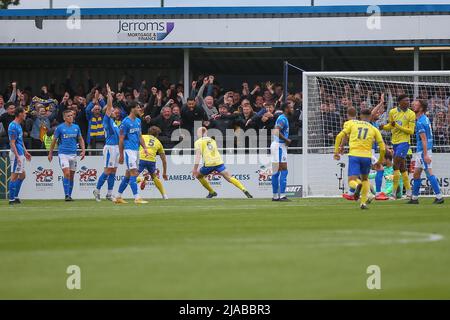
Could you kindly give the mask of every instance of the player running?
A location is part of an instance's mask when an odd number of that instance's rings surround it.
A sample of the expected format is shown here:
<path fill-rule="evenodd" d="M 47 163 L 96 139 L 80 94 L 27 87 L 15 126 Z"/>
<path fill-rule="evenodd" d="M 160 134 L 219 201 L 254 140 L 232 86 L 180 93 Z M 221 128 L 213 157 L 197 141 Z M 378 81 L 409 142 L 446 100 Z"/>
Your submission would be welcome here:
<path fill-rule="evenodd" d="M 82 138 L 80 127 L 76 124 L 73 123 L 74 119 L 74 112 L 70 110 L 65 110 L 63 114 L 64 123 L 58 125 L 54 133 L 54 137 L 49 150 L 48 157 L 49 162 L 51 162 L 53 158 L 53 150 L 58 142 L 58 154 L 60 166 L 63 172 L 63 185 L 65 197 L 65 201 L 73 201 L 71 196 L 72 194 L 74 183 L 74 177 L 77 165 L 77 144 L 78 142 L 81 148 L 80 160 L 83 160 L 85 156 L 85 145 L 83 137 Z"/>
<path fill-rule="evenodd" d="M 20 204 L 19 194 L 21 186 L 26 176 L 24 167 L 25 165 L 25 159 L 31 162 L 31 156 L 26 149 L 23 140 L 23 131 L 21 125 L 24 121 L 26 117 L 25 110 L 21 107 L 15 108 L 15 119 L 9 124 L 8 133 L 10 144 L 10 154 L 9 152 L 11 167 L 11 175 L 9 185 L 9 205 Z"/>
<path fill-rule="evenodd" d="M 397 100 L 398 102 L 398 107 L 392 109 L 389 113 L 389 123 L 379 127 L 382 130 L 392 131 L 392 141 L 394 152 L 394 166 L 393 189 L 397 190 L 399 184 L 400 176 L 401 175 L 407 196 L 411 197 L 411 187 L 408 175 L 406 163 L 406 159 L 410 145 L 410 138 L 414 133 L 416 116 L 414 112 L 409 109 L 410 101 L 407 95 L 402 94 L 398 96 Z M 393 200 L 397 199 L 394 192 Z"/>
<path fill-rule="evenodd" d="M 93 192 L 96 201 L 101 202 L 100 194 L 100 190 L 105 182 L 107 181 L 108 189 L 106 199 L 112 201 L 113 199 L 112 193 L 113 191 L 115 180 L 118 165 L 119 153 L 119 128 L 113 120 L 120 116 L 121 108 L 113 108 L 112 99 L 112 93 L 108 84 L 106 85 L 107 91 L 107 104 L 103 121 L 103 125 L 105 133 L 106 142 L 103 149 L 104 171 L 99 178 L 97 184 L 96 188 Z"/>
<path fill-rule="evenodd" d="M 273 140 L 270 147 L 271 149 L 272 171 L 272 186 L 273 194 L 272 201 L 289 201 L 285 193 L 287 182 L 288 169 L 287 168 L 287 146 L 292 142 L 289 138 L 289 122 L 287 117 L 293 114 L 293 105 L 288 103 L 282 104 L 283 113 L 277 119 L 273 131 Z"/>
<path fill-rule="evenodd" d="M 212 188 L 209 183 L 204 177 L 212 172 L 216 172 L 224 178 L 224 179 L 238 188 L 249 198 L 254 198 L 245 188 L 240 181 L 235 178 L 227 171 L 217 147 L 215 140 L 207 136 L 207 130 L 204 126 L 197 129 L 197 135 L 199 138 L 195 143 L 195 158 L 194 167 L 192 173 L 209 192 L 206 198 L 212 198 L 217 196 L 217 194 Z M 201 159 L 203 159 L 203 166 L 198 171 L 199 164 Z"/>
<path fill-rule="evenodd" d="M 423 100 L 414 100 L 413 105 L 417 120 L 415 129 L 416 133 L 417 148 L 415 156 L 415 164 L 412 196 L 408 203 L 409 204 L 417 204 L 419 203 L 418 199 L 421 182 L 421 176 L 422 170 L 424 170 L 434 192 L 436 196 L 433 204 L 441 204 L 445 202 L 441 192 L 436 176 L 433 175 L 432 170 L 432 159 L 433 137 L 431 125 L 429 118 L 425 114 L 427 110 L 427 101 Z"/>
<path fill-rule="evenodd" d="M 340 160 L 340 156 L 339 151 L 342 139 L 347 135 L 349 136 L 349 147 L 350 145 L 349 157 L 348 176 L 361 176 L 362 184 L 360 200 L 360 209 L 368 209 L 367 205 L 368 195 L 370 188 L 370 184 L 368 177 L 371 167 L 372 148 L 374 140 L 379 144 L 380 154 L 377 164 L 382 163 L 385 153 L 385 146 L 380 131 L 370 124 L 371 112 L 368 108 L 361 110 L 361 120 L 352 120 L 336 137 L 334 157 L 335 160 Z"/>
<path fill-rule="evenodd" d="M 122 199 L 122 195 L 128 185 L 129 184 L 133 194 L 135 204 L 144 204 L 149 203 L 139 196 L 137 183 L 139 154 L 139 146 L 142 145 L 145 155 L 148 156 L 148 151 L 141 134 L 141 120 L 138 118 L 141 114 L 142 108 L 137 102 L 133 101 L 129 103 L 130 114 L 122 121 L 120 128 L 119 143 L 119 164 L 126 162 L 127 168 L 126 173 L 119 187 L 118 196 L 115 200 L 115 203 L 119 204 L 128 203 Z"/>
<path fill-rule="evenodd" d="M 162 176 L 164 180 L 168 181 L 167 172 L 167 162 L 164 149 L 161 143 L 158 138 L 157 138 L 161 131 L 159 127 L 155 126 L 151 126 L 147 135 L 141 135 L 148 149 L 148 155 L 145 155 L 144 150 L 142 146 L 140 148 L 139 173 L 140 174 L 145 171 L 148 173 L 142 178 L 138 178 L 138 182 L 142 179 L 140 187 L 142 191 L 145 187 L 146 183 L 149 179 L 149 175 L 150 175 L 155 185 L 161 194 L 163 199 L 168 199 L 165 189 L 161 181 L 156 173 L 156 155 L 159 155 L 161 159 L 163 167 L 163 172 Z"/>

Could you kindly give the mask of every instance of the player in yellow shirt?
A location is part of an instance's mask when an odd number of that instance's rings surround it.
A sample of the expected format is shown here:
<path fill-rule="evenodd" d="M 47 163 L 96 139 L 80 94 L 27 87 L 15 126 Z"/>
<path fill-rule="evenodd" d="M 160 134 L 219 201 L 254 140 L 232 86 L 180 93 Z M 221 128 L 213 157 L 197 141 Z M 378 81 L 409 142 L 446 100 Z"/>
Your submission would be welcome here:
<path fill-rule="evenodd" d="M 161 131 L 159 127 L 155 126 L 151 126 L 148 131 L 148 135 L 141 135 L 144 141 L 148 151 L 148 155 L 145 155 L 142 145 L 140 148 L 139 173 L 146 171 L 143 178 L 139 177 L 137 182 L 141 182 L 140 188 L 143 190 L 146 183 L 149 179 L 148 175 L 150 175 L 155 185 L 161 194 L 164 199 L 168 199 L 168 197 L 160 179 L 158 177 L 156 173 L 156 156 L 159 155 L 161 159 L 163 166 L 163 172 L 162 176 L 164 180 L 168 180 L 167 173 L 167 162 L 164 149 L 161 143 L 157 137 Z"/>
<path fill-rule="evenodd" d="M 410 104 L 410 100 L 408 96 L 403 94 L 398 96 L 397 100 L 398 102 L 398 107 L 392 109 L 389 113 L 389 123 L 381 126 L 380 129 L 390 131 L 392 132 L 392 136 L 391 141 L 393 145 L 394 155 L 394 165 L 393 190 L 397 190 L 399 184 L 400 176 L 401 176 L 405 187 L 407 196 L 411 197 L 411 188 L 406 163 L 406 159 L 410 146 L 410 137 L 414 134 L 416 117 L 414 111 L 409 109 Z M 393 199 L 396 199 L 394 191 L 394 195 Z"/>
<path fill-rule="evenodd" d="M 347 193 L 342 194 L 342 198 L 353 201 L 358 199 L 361 187 L 361 181 L 358 176 L 348 176 L 348 181 L 349 189 Z M 347 112 L 347 121 L 343 125 L 343 130 L 350 126 L 353 120 L 357 119 L 357 110 L 353 107 L 348 107 Z M 348 141 L 348 136 L 346 136 L 342 139 L 339 151 L 340 155 L 344 153 L 344 148 Z"/>
<path fill-rule="evenodd" d="M 200 127 L 197 131 L 197 135 L 199 138 L 195 143 L 195 158 L 194 167 L 192 173 L 209 192 L 207 198 L 212 198 L 218 195 L 212 188 L 208 181 L 204 177 L 212 172 L 216 172 L 219 174 L 226 180 L 238 188 L 249 198 L 254 198 L 245 188 L 240 181 L 235 178 L 227 171 L 221 156 L 218 150 L 215 140 L 207 136 L 207 129 L 204 127 Z M 198 169 L 201 158 L 203 161 L 203 168 Z"/>
<path fill-rule="evenodd" d="M 367 204 L 368 194 L 370 190 L 370 184 L 368 177 L 372 163 L 372 149 L 374 140 L 379 144 L 380 154 L 377 164 L 381 164 L 384 159 L 385 151 L 385 146 L 380 131 L 371 124 L 370 125 L 371 113 L 370 109 L 363 109 L 361 112 L 361 120 L 351 120 L 340 133 L 336 137 L 334 157 L 336 160 L 340 160 L 340 148 L 342 140 L 345 136 L 349 136 L 349 147 L 350 145 L 349 157 L 348 176 L 360 176 L 362 186 L 361 190 L 360 205 L 360 209 L 367 209 Z"/>

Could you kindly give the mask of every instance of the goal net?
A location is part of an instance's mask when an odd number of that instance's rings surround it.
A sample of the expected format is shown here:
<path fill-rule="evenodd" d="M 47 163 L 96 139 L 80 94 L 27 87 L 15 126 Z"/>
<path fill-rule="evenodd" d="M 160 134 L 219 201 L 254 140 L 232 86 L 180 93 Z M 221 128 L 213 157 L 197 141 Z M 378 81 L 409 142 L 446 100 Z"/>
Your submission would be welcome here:
<path fill-rule="evenodd" d="M 378 112 L 375 120 L 378 125 L 387 123 L 389 111 L 397 106 L 397 97 L 402 94 L 409 95 L 411 103 L 414 99 L 425 99 L 428 103 L 428 116 L 432 123 L 434 141 L 433 156 L 433 171 L 442 185 L 448 184 L 448 171 L 444 168 L 450 159 L 449 126 L 450 72 L 444 71 L 425 71 L 421 72 L 303 72 L 303 81 L 303 188 L 305 196 L 336 196 L 346 191 L 348 187 L 347 178 L 347 159 L 346 155 L 338 163 L 332 157 L 335 138 L 342 128 L 343 123 L 347 120 L 347 110 L 353 106 L 358 116 L 361 109 L 367 108 L 372 109 L 377 107 Z M 411 170 L 414 164 L 412 158 L 416 145 L 415 136 L 412 136 L 410 155 L 407 160 Z M 426 194 L 433 193 L 424 174 L 421 193 Z M 381 131 L 387 146 L 391 148 L 391 141 L 390 132 Z M 386 176 L 383 182 L 383 189 L 389 186 L 389 175 Z"/>

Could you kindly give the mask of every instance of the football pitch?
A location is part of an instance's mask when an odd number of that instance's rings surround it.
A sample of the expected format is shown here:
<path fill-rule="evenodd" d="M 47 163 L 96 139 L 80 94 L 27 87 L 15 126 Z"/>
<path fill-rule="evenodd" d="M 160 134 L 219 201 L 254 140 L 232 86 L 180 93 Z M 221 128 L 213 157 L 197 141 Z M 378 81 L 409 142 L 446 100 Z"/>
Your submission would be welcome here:
<path fill-rule="evenodd" d="M 356 203 L 338 199 L 296 199 L 291 202 L 278 203 L 260 199 L 152 200 L 148 205 L 115 205 L 106 201 L 80 200 L 70 203 L 59 201 L 24 201 L 23 205 L 10 207 L 5 200 L 0 203 L 0 299 L 299 299 L 450 299 L 450 198 L 443 206 L 431 205 L 432 199 L 422 199 L 419 206 L 406 205 L 403 201 L 390 201 L 373 203 L 368 211 L 361 211 Z M 80 267 L 81 290 L 70 290 L 66 287 L 67 269 L 72 264 Z M 381 289 L 369 290 L 367 286 L 367 268 L 374 265 L 380 268 Z"/>

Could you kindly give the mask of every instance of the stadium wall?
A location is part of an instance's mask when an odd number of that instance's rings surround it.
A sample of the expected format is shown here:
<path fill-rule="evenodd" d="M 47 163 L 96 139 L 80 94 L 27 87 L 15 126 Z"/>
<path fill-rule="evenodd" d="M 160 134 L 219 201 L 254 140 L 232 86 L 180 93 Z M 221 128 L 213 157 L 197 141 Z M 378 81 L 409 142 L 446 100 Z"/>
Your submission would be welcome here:
<path fill-rule="evenodd" d="M 21 191 L 21 199 L 63 199 L 62 174 L 57 159 L 49 163 L 47 157 L 33 157 L 32 163 L 26 163 L 27 178 L 24 182 Z M 336 162 L 330 154 L 309 155 L 307 175 L 317 177 L 313 179 L 309 178 L 308 195 L 316 197 L 339 197 L 342 191 L 339 187 L 339 177 L 347 188 L 347 167 L 343 168 L 341 178 L 341 167 L 339 163 L 348 163 L 345 155 L 340 162 Z M 168 155 L 168 165 L 169 181 L 162 181 L 170 198 L 204 198 L 206 192 L 191 174 L 193 164 L 185 163 L 180 163 L 180 158 L 176 159 Z M 245 185 L 255 198 L 269 198 L 272 192 L 271 187 L 271 165 L 261 161 L 253 164 L 226 164 L 230 172 Z M 90 199 L 98 178 L 103 170 L 103 158 L 99 156 L 88 156 L 85 160 L 79 161 L 75 177 L 75 185 L 73 195 L 74 199 Z M 302 155 L 296 154 L 289 154 L 288 161 L 289 166 L 288 187 L 288 194 L 293 197 L 301 197 L 303 192 L 302 181 Z M 433 154 L 433 170 L 441 185 L 443 194 L 450 195 L 450 172 L 448 168 L 450 161 L 450 153 Z M 219 197 L 228 198 L 242 198 L 242 193 L 217 175 L 209 175 L 208 179 L 215 190 L 219 193 Z M 141 194 L 146 198 L 161 198 L 152 181 Z M 422 192 L 429 194 L 428 182 L 423 175 Z M 124 172 L 123 168 L 119 168 L 115 190 L 116 190 Z M 129 187 L 124 195 L 128 198 L 132 197 Z"/>

